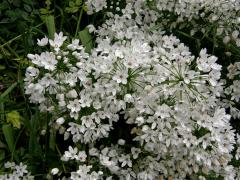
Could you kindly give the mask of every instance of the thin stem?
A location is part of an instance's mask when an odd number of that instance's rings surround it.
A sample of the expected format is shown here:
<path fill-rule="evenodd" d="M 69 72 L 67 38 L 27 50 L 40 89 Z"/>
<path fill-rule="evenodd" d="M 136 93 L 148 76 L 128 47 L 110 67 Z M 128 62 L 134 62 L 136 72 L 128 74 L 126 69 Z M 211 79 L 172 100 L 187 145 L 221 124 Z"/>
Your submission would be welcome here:
<path fill-rule="evenodd" d="M 59 149 L 56 143 L 55 147 L 56 145 L 56 149 L 59 155 L 62 156 L 62 154 Z M 67 172 L 65 166 L 63 162 L 62 161 L 62 166 L 65 173 Z"/>
<path fill-rule="evenodd" d="M 79 15 L 79 17 L 77 23 L 77 29 L 76 27 L 75 37 L 76 37 L 80 28 L 80 23 L 82 18 L 83 10 L 83 4 Z"/>

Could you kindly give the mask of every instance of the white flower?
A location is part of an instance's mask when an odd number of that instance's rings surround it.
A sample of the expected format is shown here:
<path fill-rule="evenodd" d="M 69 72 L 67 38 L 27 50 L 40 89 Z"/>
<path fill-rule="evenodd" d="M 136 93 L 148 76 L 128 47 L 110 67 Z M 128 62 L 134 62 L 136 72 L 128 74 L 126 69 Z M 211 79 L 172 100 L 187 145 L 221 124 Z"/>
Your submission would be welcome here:
<path fill-rule="evenodd" d="M 15 166 L 16 172 L 18 174 L 21 176 L 22 176 L 27 173 L 28 173 L 27 168 L 26 170 L 27 166 L 25 165 L 23 165 L 22 161 L 20 164 Z"/>
<path fill-rule="evenodd" d="M 79 39 L 74 39 L 76 40 L 72 40 L 72 44 L 69 44 L 67 47 L 68 49 L 72 51 L 76 50 L 80 50 L 84 48 L 81 46 L 79 46 Z"/>
<path fill-rule="evenodd" d="M 45 37 L 41 39 L 42 40 L 37 39 L 38 42 L 36 43 L 40 46 L 46 46 L 48 43 L 48 39 L 45 35 Z"/>
<path fill-rule="evenodd" d="M 121 161 L 121 167 L 123 167 L 127 165 L 127 166 L 132 167 L 132 162 L 129 155 L 121 155 L 118 160 L 120 163 Z"/>
<path fill-rule="evenodd" d="M 108 7 L 107 6 L 107 4 L 106 0 L 88 0 L 84 3 L 87 5 L 88 9 L 87 13 L 91 15 L 91 13 L 92 15 L 94 11 L 97 12 L 98 12 L 104 8 Z"/>
<path fill-rule="evenodd" d="M 68 38 L 65 36 L 63 36 L 63 32 L 58 33 L 60 34 L 55 33 L 54 36 L 54 40 L 51 40 L 50 38 L 49 42 L 51 46 L 51 48 L 52 46 L 57 53 L 60 49 L 60 48 L 63 44 L 63 42 Z"/>
<path fill-rule="evenodd" d="M 54 168 L 51 170 L 51 174 L 54 175 L 58 174 L 59 170 L 58 168 Z"/>
<path fill-rule="evenodd" d="M 61 117 L 57 119 L 56 122 L 57 124 L 62 125 L 65 121 L 63 117 Z"/>
<path fill-rule="evenodd" d="M 122 139 L 119 139 L 118 142 L 118 144 L 123 146 L 124 145 L 126 141 Z"/>
<path fill-rule="evenodd" d="M 88 94 L 82 93 L 81 96 L 80 100 L 79 100 L 81 107 L 90 107 L 92 100 L 90 96 Z"/>
<path fill-rule="evenodd" d="M 133 154 L 133 159 L 137 159 L 139 155 L 141 152 L 142 151 L 138 148 L 132 147 L 131 150 L 132 156 Z"/>
<path fill-rule="evenodd" d="M 131 94 L 125 94 L 124 99 L 125 102 L 129 103 L 134 101 L 134 100 Z"/>
<path fill-rule="evenodd" d="M 78 150 L 75 146 L 74 150 L 70 145 L 68 148 L 68 151 L 65 151 L 64 156 L 63 154 L 63 159 L 64 161 L 68 161 L 69 159 L 73 160 L 74 159 L 78 159 L 78 158 L 77 154 Z"/>
<path fill-rule="evenodd" d="M 95 30 L 97 29 L 93 26 L 95 25 L 89 24 L 87 27 L 90 33 L 97 31 Z"/>
<path fill-rule="evenodd" d="M 118 83 L 127 84 L 127 80 L 128 74 L 127 70 L 117 70 L 115 74 L 112 78 L 114 80 Z"/>
<path fill-rule="evenodd" d="M 229 43 L 231 39 L 230 36 L 225 36 L 223 40 L 224 45 L 225 44 L 228 44 Z"/>
<path fill-rule="evenodd" d="M 67 108 L 71 110 L 71 112 L 79 112 L 81 108 L 81 107 L 80 103 L 78 99 L 74 99 L 73 101 L 69 101 L 69 105 L 68 103 Z"/>
<path fill-rule="evenodd" d="M 69 91 L 66 95 L 67 98 L 74 98 L 74 99 L 78 97 L 78 95 L 75 89 L 73 89 Z"/>
<path fill-rule="evenodd" d="M 202 49 L 200 52 L 200 56 L 201 57 L 197 58 L 197 61 L 198 69 L 204 72 L 208 72 L 212 69 L 217 70 L 221 70 L 221 66 L 215 63 L 217 61 L 217 57 L 213 56 L 209 56 L 206 52 L 207 51 L 206 49 Z"/>
<path fill-rule="evenodd" d="M 7 161 L 9 162 L 4 163 L 4 167 L 7 168 L 11 168 L 12 169 L 16 166 L 15 162 L 11 162 Z"/>
<path fill-rule="evenodd" d="M 77 156 L 77 160 L 79 160 L 81 162 L 85 162 L 87 157 L 86 153 L 84 152 L 86 151 L 79 151 L 79 152 Z"/>
<path fill-rule="evenodd" d="M 217 174 L 225 174 L 229 177 L 233 177 L 232 169 L 227 166 L 233 157 L 231 153 L 235 145 L 234 132 L 229 122 L 231 118 L 221 106 L 225 106 L 233 112 L 233 104 L 218 97 L 223 93 L 223 83 L 219 80 L 221 75 L 221 66 L 217 64 L 217 57 L 208 54 L 206 49 L 201 50 L 199 57 L 195 58 L 184 44 L 173 35 L 167 36 L 160 30 L 150 30 L 151 27 L 155 27 L 159 14 L 155 12 L 154 8 L 150 10 L 145 1 L 139 0 L 128 0 L 127 6 L 123 16 L 110 13 L 107 22 L 96 30 L 96 48 L 91 49 L 91 54 L 86 54 L 82 48 L 78 49 L 79 41 L 74 39 L 71 44 L 62 45 L 65 39 L 61 33 L 49 44 L 55 48 L 51 53 L 59 59 L 59 65 L 52 65 L 56 68 L 49 68 L 42 56 L 47 55 L 27 55 L 33 64 L 39 68 L 39 74 L 30 68 L 27 74 L 25 89 L 31 101 L 39 105 L 42 110 L 51 110 L 53 117 L 59 118 L 54 124 L 63 128 L 64 138 L 78 145 L 68 149 L 63 155 L 62 160 L 67 161 L 72 160 L 83 165 L 87 158 L 87 154 L 82 144 L 88 144 L 90 149 L 87 164 L 96 159 L 93 164 L 110 172 L 105 176 L 112 176 L 121 179 L 159 179 L 159 174 L 176 179 L 185 179 L 193 174 L 213 172 Z M 158 0 L 150 2 L 160 11 L 170 11 L 180 18 L 174 24 L 164 20 L 163 25 L 178 27 L 189 18 L 191 22 L 200 17 L 207 21 L 217 23 L 221 17 L 218 13 L 221 8 L 225 13 L 225 8 L 221 6 L 222 0 L 214 1 L 215 3 L 191 1 L 187 0 L 175 1 Z M 81 165 L 75 172 L 71 172 L 71 179 L 101 179 L 102 171 L 94 172 L 91 166 Z M 239 100 L 239 83 L 237 79 L 230 86 L 225 89 L 225 94 L 235 102 Z M 136 148 L 120 139 L 118 144 L 111 145 L 111 131 L 121 134 L 117 137 L 135 141 Z M 95 4 L 102 2 L 93 0 L 88 0 L 89 10 L 96 13 Z M 229 32 L 228 27 L 222 31 L 222 38 Z M 126 124 L 129 128 L 123 129 L 117 122 Z M 198 31 L 194 28 L 196 33 L 200 31 L 207 33 L 205 27 Z M 68 125 L 63 123 L 62 117 L 68 120 Z M 217 16 L 217 21 L 211 18 Z M 52 85 L 54 90 L 49 90 Z M 214 9 L 215 5 L 220 7 Z M 71 48 L 72 52 L 67 53 Z"/>
<path fill-rule="evenodd" d="M 168 105 L 164 104 L 162 105 L 157 107 L 155 114 L 155 116 L 159 117 L 164 118 L 170 117 L 170 114 L 171 110 Z"/>
<path fill-rule="evenodd" d="M 56 64 L 59 62 L 55 59 L 55 55 L 52 53 L 48 52 L 45 52 L 41 53 L 41 54 L 38 60 L 38 61 L 42 61 L 40 63 L 36 62 L 38 63 L 34 63 L 36 64 L 45 68 L 45 69 L 53 71 L 56 67 Z"/>

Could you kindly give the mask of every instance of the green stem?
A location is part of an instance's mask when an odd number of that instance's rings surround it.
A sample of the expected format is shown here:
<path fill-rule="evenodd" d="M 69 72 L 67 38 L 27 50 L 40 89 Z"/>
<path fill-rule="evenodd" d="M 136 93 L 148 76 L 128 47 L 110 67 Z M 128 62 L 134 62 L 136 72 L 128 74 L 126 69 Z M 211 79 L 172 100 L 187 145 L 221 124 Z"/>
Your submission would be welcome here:
<path fill-rule="evenodd" d="M 62 156 L 62 155 L 56 143 L 55 147 L 56 145 L 56 149 L 57 151 L 61 158 Z M 66 169 L 66 168 L 63 162 L 62 161 L 62 166 L 65 173 L 67 172 Z"/>
<path fill-rule="evenodd" d="M 77 29 L 76 27 L 75 37 L 76 37 L 80 28 L 80 23 L 82 18 L 83 10 L 83 4 L 79 15 L 79 17 L 77 23 Z"/>

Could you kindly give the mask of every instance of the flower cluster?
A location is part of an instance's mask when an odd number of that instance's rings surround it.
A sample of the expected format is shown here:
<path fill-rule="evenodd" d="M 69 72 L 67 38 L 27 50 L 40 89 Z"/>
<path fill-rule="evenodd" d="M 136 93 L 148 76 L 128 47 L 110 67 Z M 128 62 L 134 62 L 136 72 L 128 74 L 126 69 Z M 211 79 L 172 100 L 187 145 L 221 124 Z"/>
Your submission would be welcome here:
<path fill-rule="evenodd" d="M 198 57 L 194 57 L 186 45 L 173 35 L 166 35 L 164 31 L 150 29 L 156 25 L 157 15 L 156 11 L 143 11 L 145 0 L 138 0 L 127 4 L 122 16 L 109 14 L 110 18 L 98 30 L 90 26 L 97 35 L 97 46 L 88 54 L 77 38 L 71 41 L 61 33 L 55 35 L 53 40 L 45 38 L 38 41 L 38 46 L 50 46 L 51 52 L 46 51 L 39 54 L 29 54 L 28 57 L 33 64 L 26 69 L 25 86 L 25 91 L 32 103 L 38 104 L 41 111 L 51 113 L 53 118 L 52 126 L 64 135 L 64 140 L 71 139 L 75 147 L 70 146 L 60 159 L 66 163 L 70 161 L 76 164 L 78 169 L 71 172 L 71 179 L 113 179 L 117 177 L 121 179 L 137 179 L 144 180 L 162 177 L 170 177 L 176 179 L 186 179 L 198 174 L 200 179 L 204 179 L 204 175 L 212 173 L 230 180 L 236 177 L 235 169 L 229 163 L 233 157 L 231 153 L 235 144 L 235 133 L 230 124 L 230 115 L 226 113 L 225 106 L 220 97 L 228 92 L 235 101 L 239 103 L 239 80 L 234 81 L 227 91 L 221 78 L 222 66 L 217 63 L 217 57 L 208 54 L 206 49 L 201 50 Z M 178 1 L 154 1 L 161 10 L 175 11 L 181 17 L 196 18 L 202 10 L 207 12 L 208 8 L 217 11 L 213 6 L 219 7 L 219 4 L 203 3 L 208 1 Z M 229 77 L 237 75 L 239 71 L 229 66 Z M 124 129 L 117 124 L 122 124 L 129 128 Z M 112 137 L 112 132 L 117 132 L 118 136 Z M 197 13 L 193 13 L 194 7 Z M 112 142 L 118 142 L 115 146 Z M 98 1 L 104 5 L 103 1 Z"/>
<path fill-rule="evenodd" d="M 0 175 L 0 179 L 7 180 L 17 180 L 22 179 L 29 180 L 33 180 L 34 178 L 35 177 L 31 176 L 31 173 L 27 171 L 27 166 L 22 163 L 22 162 L 18 165 L 13 162 L 6 162 L 4 165 L 4 166 L 6 169 L 10 169 L 11 171 L 12 172 L 2 175 Z"/>
<path fill-rule="evenodd" d="M 134 10 L 136 14 L 140 15 L 148 15 L 144 18 L 155 21 L 160 18 L 158 22 L 158 26 L 163 28 L 167 30 L 170 29 L 176 29 L 191 28 L 191 36 L 198 32 L 202 32 L 204 34 L 211 34 L 211 32 L 214 32 L 214 36 L 219 36 L 223 37 L 222 41 L 226 44 L 232 41 L 239 47 L 240 45 L 240 38 L 239 34 L 240 28 L 240 0 L 200 0 L 128 0 L 134 6 Z"/>
<path fill-rule="evenodd" d="M 107 1 L 105 0 L 87 0 L 85 3 L 87 7 L 88 11 L 87 13 L 90 15 L 94 13 L 94 12 L 98 12 L 102 10 L 102 9 L 107 7 Z"/>

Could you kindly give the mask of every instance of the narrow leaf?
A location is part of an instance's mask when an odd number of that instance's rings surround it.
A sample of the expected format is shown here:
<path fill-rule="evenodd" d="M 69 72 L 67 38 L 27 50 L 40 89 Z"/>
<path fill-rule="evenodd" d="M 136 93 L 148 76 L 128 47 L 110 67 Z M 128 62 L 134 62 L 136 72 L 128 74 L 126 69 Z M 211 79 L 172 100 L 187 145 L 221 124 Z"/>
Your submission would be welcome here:
<path fill-rule="evenodd" d="M 54 33 L 56 32 L 55 29 L 55 23 L 54 16 L 50 15 L 48 16 L 46 16 L 45 21 L 47 27 L 49 38 L 52 39 L 54 38 Z"/>
<path fill-rule="evenodd" d="M 87 28 L 85 28 L 85 29 L 79 32 L 79 37 L 83 46 L 85 47 L 87 53 L 90 53 L 92 48 L 93 48 L 93 44 L 92 37 Z"/>
<path fill-rule="evenodd" d="M 6 96 L 17 86 L 17 82 L 14 83 L 5 91 L 0 95 L 0 100 L 1 100 Z"/>
<path fill-rule="evenodd" d="M 9 124 L 5 124 L 2 126 L 2 130 L 6 141 L 9 149 L 11 153 L 12 151 L 13 153 L 14 147 L 14 140 L 13 129 L 11 125 Z"/>

